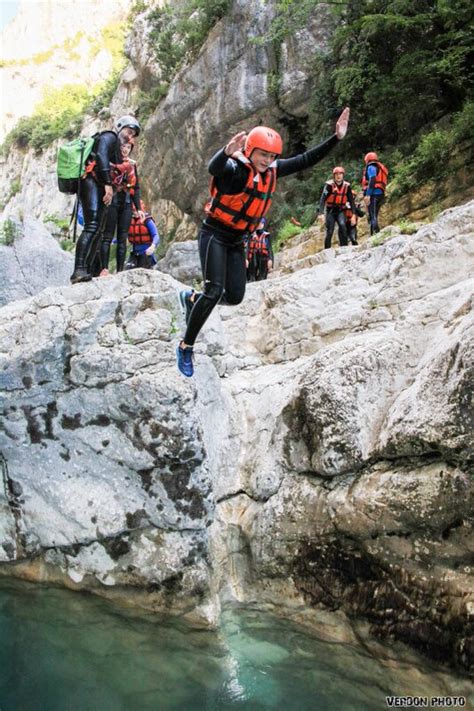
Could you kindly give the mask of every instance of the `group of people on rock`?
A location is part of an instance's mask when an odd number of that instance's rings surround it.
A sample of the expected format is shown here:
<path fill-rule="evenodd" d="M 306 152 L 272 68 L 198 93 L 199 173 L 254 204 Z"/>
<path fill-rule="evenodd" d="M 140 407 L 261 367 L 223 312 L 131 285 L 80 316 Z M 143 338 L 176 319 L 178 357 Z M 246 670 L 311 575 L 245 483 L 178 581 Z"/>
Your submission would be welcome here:
<path fill-rule="evenodd" d="M 338 227 L 338 238 L 340 246 L 346 246 L 349 242 L 353 245 L 357 245 L 357 228 L 358 218 L 365 214 L 361 207 L 361 203 L 357 202 L 352 190 L 351 184 L 344 179 L 345 173 L 344 167 L 337 166 L 333 168 L 333 178 L 325 183 L 321 196 L 317 212 L 317 216 L 321 222 L 325 223 L 326 229 L 324 248 L 330 248 L 336 223 Z M 362 179 L 363 200 L 368 210 L 368 222 L 371 236 L 379 231 L 378 214 L 384 200 L 388 176 L 388 169 L 379 161 L 377 153 L 371 151 L 365 155 Z"/>
<path fill-rule="evenodd" d="M 273 267 L 273 251 L 266 220 L 278 180 L 313 166 L 324 158 L 346 135 L 350 112 L 347 106 L 337 121 L 334 134 L 317 146 L 290 158 L 281 158 L 283 143 L 280 135 L 272 128 L 261 126 L 234 135 L 212 158 L 208 166 L 211 176 L 210 191 L 198 237 L 198 246 L 203 278 L 203 290 L 185 289 L 178 293 L 186 328 L 176 348 L 177 365 L 180 372 L 188 378 L 194 374 L 194 344 L 203 326 L 217 304 L 237 305 L 243 300 L 247 281 L 265 279 Z M 135 117 L 127 115 L 117 120 L 114 131 L 104 131 L 97 135 L 85 172 L 80 181 L 79 195 L 84 215 L 84 228 L 77 244 L 73 283 L 90 280 L 93 276 L 108 274 L 109 255 L 113 234 L 117 231 L 117 272 L 124 268 L 127 237 L 133 246 L 127 267 L 146 267 L 152 265 L 154 251 L 160 239 L 156 226 L 141 200 L 137 168 L 130 156 L 141 127 Z M 344 180 L 344 167 L 335 166 L 332 178 L 325 184 L 317 212 L 326 223 L 325 247 L 329 247 L 337 222 L 340 244 L 357 244 L 357 218 L 363 213 L 355 200 L 350 184 Z M 384 198 L 387 170 L 372 151 L 366 155 L 362 182 L 371 235 L 378 231 L 378 213 Z"/>
<path fill-rule="evenodd" d="M 87 281 L 96 276 L 108 276 L 111 245 L 115 235 L 117 245 L 116 254 L 117 272 L 136 267 L 152 267 L 157 262 L 153 256 L 160 239 L 156 225 L 141 199 L 137 165 L 130 157 L 134 147 L 135 138 L 140 134 L 140 125 L 134 116 L 126 115 L 117 120 L 114 130 L 104 131 L 96 135 L 92 151 L 86 163 L 84 174 L 79 182 L 78 198 L 81 208 L 84 226 L 76 246 L 74 271 L 71 277 L 71 283 Z M 125 263 L 128 243 L 132 246 L 129 258 Z"/>

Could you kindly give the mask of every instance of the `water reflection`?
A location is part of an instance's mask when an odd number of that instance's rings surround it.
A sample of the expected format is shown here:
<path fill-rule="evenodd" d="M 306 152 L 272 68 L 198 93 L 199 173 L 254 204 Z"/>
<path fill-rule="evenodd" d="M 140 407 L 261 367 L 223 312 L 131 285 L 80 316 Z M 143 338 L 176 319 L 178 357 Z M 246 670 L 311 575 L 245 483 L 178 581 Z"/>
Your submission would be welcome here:
<path fill-rule="evenodd" d="M 160 624 L 150 615 L 132 615 L 98 598 L 14 581 L 0 580 L 0 710 L 5 711 L 223 711 L 227 709 L 305 711 L 369 711 L 386 707 L 385 696 L 391 694 L 467 694 L 467 681 L 410 662 L 380 663 L 363 647 L 318 640 L 291 623 L 254 610 L 226 612 L 220 634 L 193 630 L 179 624 Z"/>

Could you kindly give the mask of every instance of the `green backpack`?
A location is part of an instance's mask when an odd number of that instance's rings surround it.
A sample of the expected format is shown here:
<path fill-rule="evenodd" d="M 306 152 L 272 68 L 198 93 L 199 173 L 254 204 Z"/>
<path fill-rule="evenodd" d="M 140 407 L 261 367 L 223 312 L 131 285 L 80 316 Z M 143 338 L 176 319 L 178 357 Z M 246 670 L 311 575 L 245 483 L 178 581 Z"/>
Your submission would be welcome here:
<path fill-rule="evenodd" d="M 84 172 L 87 158 L 90 156 L 95 142 L 95 137 L 79 138 L 69 142 L 58 148 L 57 165 L 57 174 L 59 191 L 70 194 L 78 193 L 79 181 Z"/>

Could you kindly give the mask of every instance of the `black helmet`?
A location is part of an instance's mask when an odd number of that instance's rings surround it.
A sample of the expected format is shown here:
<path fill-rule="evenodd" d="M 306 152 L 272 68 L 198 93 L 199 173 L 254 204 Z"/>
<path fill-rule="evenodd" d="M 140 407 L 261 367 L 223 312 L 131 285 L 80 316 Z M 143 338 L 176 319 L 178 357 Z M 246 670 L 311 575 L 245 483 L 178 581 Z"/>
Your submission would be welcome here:
<path fill-rule="evenodd" d="M 118 134 L 123 128 L 130 128 L 135 130 L 137 137 L 140 133 L 141 128 L 138 120 L 134 116 L 130 115 L 124 115 L 115 122 L 115 128 Z"/>

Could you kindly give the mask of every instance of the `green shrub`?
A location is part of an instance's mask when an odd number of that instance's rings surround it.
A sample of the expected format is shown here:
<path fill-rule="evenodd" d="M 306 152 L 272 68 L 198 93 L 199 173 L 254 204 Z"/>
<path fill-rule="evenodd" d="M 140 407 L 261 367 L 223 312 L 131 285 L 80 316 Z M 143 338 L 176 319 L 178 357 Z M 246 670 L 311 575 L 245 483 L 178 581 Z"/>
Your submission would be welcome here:
<path fill-rule="evenodd" d="M 283 221 L 283 223 L 277 233 L 276 237 L 273 241 L 273 249 L 275 253 L 279 251 L 284 243 L 293 237 L 302 232 L 302 227 L 293 224 L 290 220 Z"/>
<path fill-rule="evenodd" d="M 402 234 L 410 235 L 415 233 L 419 230 L 418 226 L 414 223 L 404 218 L 398 222 L 398 225 Z"/>
<path fill-rule="evenodd" d="M 65 239 L 60 240 L 60 248 L 67 252 L 73 252 L 75 249 L 75 244 L 72 240 L 68 238 L 63 238 Z"/>
<path fill-rule="evenodd" d="M 140 90 L 138 93 L 137 102 L 136 114 L 143 124 L 156 108 L 161 98 L 165 96 L 169 86 L 168 82 L 160 82 L 156 87 L 146 92 Z"/>
<path fill-rule="evenodd" d="M 186 58 L 193 58 L 202 46 L 209 32 L 216 23 L 220 19 L 226 14 L 230 5 L 230 0 L 185 0 L 178 5 L 166 5 L 161 8 L 156 8 L 150 12 L 147 19 L 152 28 L 150 38 L 154 45 L 154 56 L 163 71 L 163 75 L 170 78 L 175 74 Z"/>
<path fill-rule="evenodd" d="M 14 243 L 16 238 L 19 236 L 20 232 L 16 223 L 11 219 L 7 218 L 0 227 L 0 244 L 6 246 L 10 246 Z"/>
<path fill-rule="evenodd" d="M 370 238 L 370 244 L 374 247 L 379 246 L 396 236 L 396 235 L 392 230 L 390 226 L 388 226 L 377 233 Z"/>
<path fill-rule="evenodd" d="M 57 213 L 49 213 L 43 218 L 43 222 L 49 226 L 53 227 L 52 231 L 54 235 L 66 238 L 69 230 L 70 222 L 70 217 L 63 217 Z"/>

